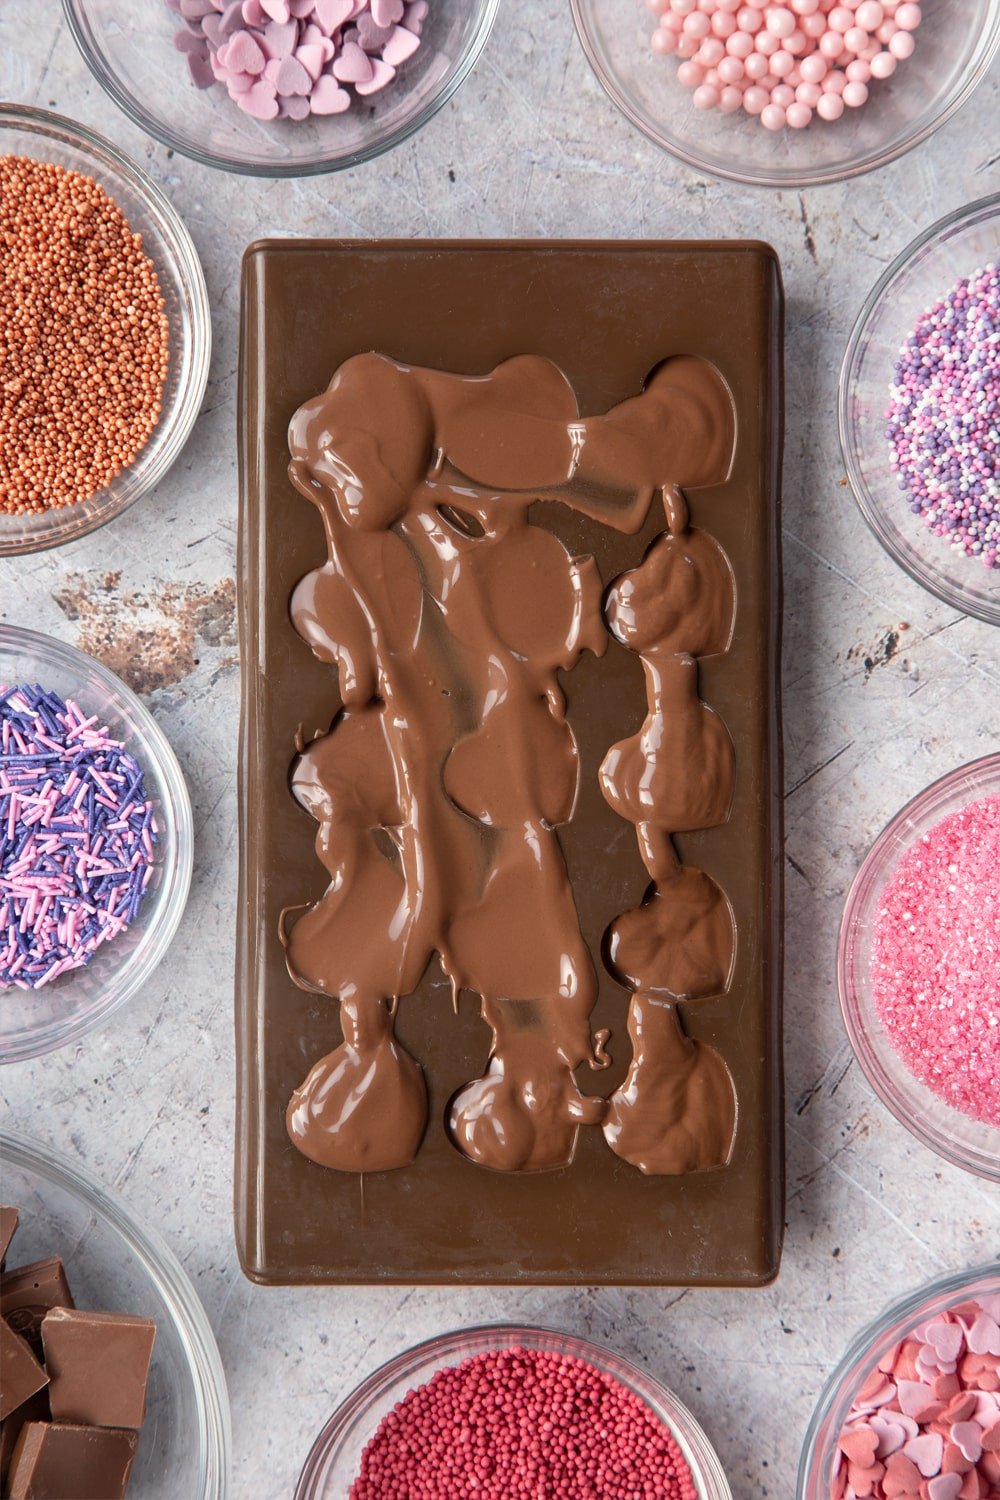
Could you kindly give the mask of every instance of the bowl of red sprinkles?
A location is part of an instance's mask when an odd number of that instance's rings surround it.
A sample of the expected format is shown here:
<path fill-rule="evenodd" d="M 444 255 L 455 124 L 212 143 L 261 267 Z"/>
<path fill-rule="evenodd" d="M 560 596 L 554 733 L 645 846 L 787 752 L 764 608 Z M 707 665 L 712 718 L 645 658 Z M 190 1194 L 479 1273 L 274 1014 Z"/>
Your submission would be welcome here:
<path fill-rule="evenodd" d="M 197 252 L 185 225 L 156 185 L 112 144 L 69 119 L 24 105 L 0 105 L 0 361 L 0 555 L 24 554 L 77 539 L 118 516 L 161 481 L 182 450 L 199 412 L 207 381 L 211 343 L 211 322 L 207 291 Z"/>
<path fill-rule="evenodd" d="M 1000 1182 L 1000 792 L 1000 754 L 993 754 L 956 769 L 927 788 L 897 814 L 876 841 L 858 873 L 847 900 L 840 934 L 838 969 L 840 999 L 847 1031 L 863 1070 L 882 1101 L 915 1136 L 953 1164 Z"/>
<path fill-rule="evenodd" d="M 797 1500 L 971 1500 L 992 1500 L 1000 1491 L 1000 1265 L 995 1263 L 943 1277 L 900 1299 L 856 1337 L 825 1388 L 807 1431 L 798 1477 Z"/>
<path fill-rule="evenodd" d="M 82 1037 L 136 995 L 160 962 L 175 933 L 188 896 L 193 857 L 193 825 L 189 797 L 177 759 L 149 711 L 121 681 L 94 659 L 45 635 L 0 624 L 0 1062 L 14 1062 L 52 1051 Z"/>
<path fill-rule="evenodd" d="M 864 518 L 884 547 L 914 580 L 953 608 L 992 624 L 1000 624 L 1000 195 L 991 195 L 940 220 L 908 246 L 877 282 L 859 315 L 842 364 L 839 397 L 839 431 L 846 472 Z"/>
<path fill-rule="evenodd" d="M 387 1363 L 364 1381 L 334 1413 L 318 1437 L 302 1471 L 294 1500 L 523 1500 L 646 1500 L 731 1500 L 731 1491 L 718 1459 L 697 1421 L 677 1398 L 646 1373 L 600 1345 L 550 1329 L 499 1325 L 455 1331 L 426 1341 Z"/>

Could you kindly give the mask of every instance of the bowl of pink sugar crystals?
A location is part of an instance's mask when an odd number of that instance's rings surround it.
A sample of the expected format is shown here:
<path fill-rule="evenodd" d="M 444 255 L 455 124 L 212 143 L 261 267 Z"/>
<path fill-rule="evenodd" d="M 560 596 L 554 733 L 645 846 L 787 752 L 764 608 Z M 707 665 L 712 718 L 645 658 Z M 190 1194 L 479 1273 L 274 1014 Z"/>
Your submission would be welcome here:
<path fill-rule="evenodd" d="M 864 1073 L 883 1102 L 916 1137 L 954 1165 L 1000 1182 L 1000 847 L 1000 754 L 993 754 L 956 769 L 927 788 L 897 814 L 876 841 L 858 873 L 847 900 L 840 934 L 838 976 L 841 1005 L 848 1034 Z"/>

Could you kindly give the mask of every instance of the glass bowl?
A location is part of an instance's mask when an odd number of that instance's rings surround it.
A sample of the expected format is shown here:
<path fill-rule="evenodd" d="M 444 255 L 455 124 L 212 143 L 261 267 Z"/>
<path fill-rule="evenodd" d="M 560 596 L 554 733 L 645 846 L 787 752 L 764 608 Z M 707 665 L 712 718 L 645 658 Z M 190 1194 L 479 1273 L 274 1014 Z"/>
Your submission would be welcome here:
<path fill-rule="evenodd" d="M 142 1428 L 128 1500 L 225 1500 L 230 1458 L 230 1421 L 225 1379 L 217 1347 L 206 1314 L 178 1260 L 157 1234 L 138 1225 L 123 1202 L 74 1162 L 21 1135 L 0 1130 L 0 1161 L 3 1201 L 18 1206 L 21 1220 L 8 1257 L 11 1267 L 58 1254 L 63 1260 L 75 1302 L 85 1309 L 121 1312 L 152 1318 L 157 1327 L 148 1388 L 146 1422 Z"/>
<path fill-rule="evenodd" d="M 916 1327 L 967 1299 L 1000 1293 L 1000 1265 L 995 1263 L 940 1278 L 897 1302 L 859 1334 L 828 1381 L 807 1429 L 798 1475 L 797 1500 L 830 1500 L 832 1475 L 838 1437 L 859 1390 L 874 1367 L 890 1350 Z"/>
<path fill-rule="evenodd" d="M 926 5 L 914 55 L 899 66 L 892 78 L 872 86 L 869 102 L 831 124 L 815 119 L 806 129 L 771 132 L 741 111 L 737 116 L 694 109 L 692 91 L 677 81 L 677 58 L 655 56 L 649 42 L 657 20 L 640 0 L 570 0 L 578 34 L 598 80 L 622 113 L 654 142 L 699 171 L 754 186 L 798 188 L 843 180 L 890 162 L 932 134 L 969 98 L 1000 48 L 1000 0 L 938 0 Z"/>
<path fill-rule="evenodd" d="M 840 377 L 839 404 L 840 439 L 847 473 L 864 518 L 888 552 L 922 586 L 954 608 L 994 624 L 1000 624 L 1000 568 L 989 569 L 980 561 L 949 546 L 910 511 L 889 463 L 890 449 L 885 434 L 885 416 L 895 362 L 921 314 L 931 307 L 960 280 L 1000 257 L 1000 194 L 972 204 L 941 220 L 904 250 L 878 282 L 861 311 L 846 352 Z"/>
<path fill-rule="evenodd" d="M 137 458 L 106 487 L 87 500 L 38 514 L 12 515 L 0 512 L 0 556 L 38 551 L 85 536 L 123 512 L 162 479 L 182 451 L 198 415 L 206 388 L 211 348 L 211 321 L 206 284 L 195 247 L 183 222 L 155 184 L 111 143 L 75 122 L 46 111 L 19 105 L 0 104 L 0 155 L 14 154 L 56 164 L 92 177 L 118 204 L 134 230 L 142 235 L 143 247 L 157 271 L 169 327 L 169 364 L 158 425 Z"/>
<path fill-rule="evenodd" d="M 689 1463 L 697 1488 L 698 1500 L 732 1500 L 732 1494 L 720 1462 L 699 1424 L 679 1399 L 644 1372 L 602 1346 L 553 1329 L 501 1324 L 462 1329 L 431 1338 L 384 1364 L 354 1390 L 329 1419 L 316 1440 L 300 1476 L 293 1500 L 346 1500 L 360 1468 L 362 1452 L 382 1420 L 410 1390 L 427 1382 L 438 1371 L 475 1355 L 516 1346 L 580 1358 L 613 1377 L 642 1399 L 668 1428 Z"/>
<path fill-rule="evenodd" d="M 237 108 L 220 85 L 198 91 L 190 81 L 184 57 L 173 47 L 173 37 L 183 22 L 162 0 L 145 0 L 140 6 L 122 6 L 119 0 L 62 0 L 70 28 L 90 69 L 111 97 L 137 124 L 167 145 L 209 166 L 264 177 L 282 177 L 330 172 L 368 161 L 413 135 L 445 105 L 471 71 L 489 35 L 500 0 L 433 0 L 422 34 L 421 46 L 388 87 L 338 116 L 310 117 L 305 121 L 259 122 Z"/>
<path fill-rule="evenodd" d="M 84 653 L 44 635 L 0 623 L 0 684 L 40 683 L 98 716 L 135 756 L 145 771 L 147 794 L 154 806 L 160 831 L 152 878 L 136 920 L 115 938 L 101 947 L 87 967 L 68 973 L 37 990 L 0 990 L 0 1063 L 9 1063 L 44 1054 L 74 1041 L 101 1024 L 141 989 L 162 959 L 176 931 L 187 900 L 193 861 L 193 820 L 188 791 L 174 752 L 146 707 L 112 672 Z"/>
<path fill-rule="evenodd" d="M 1000 1183 L 1000 1131 L 953 1108 L 913 1076 L 891 1044 L 876 1013 L 871 988 L 871 967 L 874 919 L 883 890 L 904 855 L 940 819 L 970 803 L 1000 793 L 1000 754 L 993 754 L 959 768 L 930 785 L 899 812 L 877 838 L 851 886 L 843 916 L 838 947 L 838 985 L 845 1026 L 860 1065 L 881 1101 L 919 1140 L 953 1164 Z"/>

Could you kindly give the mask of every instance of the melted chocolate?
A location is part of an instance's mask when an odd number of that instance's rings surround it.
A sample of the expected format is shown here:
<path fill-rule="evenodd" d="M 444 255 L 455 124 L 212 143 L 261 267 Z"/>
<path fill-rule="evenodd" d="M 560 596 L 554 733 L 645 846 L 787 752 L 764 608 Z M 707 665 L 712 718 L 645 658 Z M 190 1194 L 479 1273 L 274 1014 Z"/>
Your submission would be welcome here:
<path fill-rule="evenodd" d="M 341 1049 L 316 1065 L 289 1105 L 288 1128 L 297 1146 L 315 1161 L 349 1170 L 385 1169 L 410 1163 L 426 1122 L 422 1076 L 392 1036 L 392 1017 L 399 999 L 415 989 L 435 952 L 455 991 L 476 993 L 494 1038 L 485 1075 L 457 1093 L 448 1109 L 451 1138 L 473 1161 L 498 1170 L 554 1169 L 572 1160 L 579 1123 L 599 1121 L 604 1109 L 580 1096 L 572 1071 L 605 1064 L 588 1022 L 598 990 L 556 829 L 573 817 L 580 761 L 556 672 L 571 670 L 583 651 L 605 652 L 600 577 L 592 558 L 573 559 L 559 540 L 529 523 L 528 508 L 537 499 L 558 500 L 627 533 L 641 525 L 653 494 L 682 483 L 720 483 L 730 468 L 734 421 L 731 398 L 717 372 L 693 357 L 666 361 L 653 372 L 642 393 L 599 417 L 581 418 L 570 386 L 556 366 L 537 356 L 519 356 L 478 379 L 407 367 L 375 354 L 344 363 L 323 395 L 298 410 L 289 429 L 292 482 L 322 513 L 329 560 L 298 586 L 291 605 L 294 626 L 322 659 L 336 664 L 344 710 L 331 730 L 304 751 L 292 776 L 293 791 L 321 825 L 316 848 L 331 877 L 327 893 L 286 936 L 289 970 L 296 982 L 348 1003 L 350 1033 Z M 644 655 L 651 686 L 650 720 L 636 743 L 615 747 L 601 772 L 606 793 L 618 808 L 645 796 L 650 821 L 674 831 L 723 821 L 732 796 L 732 745 L 718 718 L 697 701 L 693 658 Z M 696 639 L 731 629 L 732 579 L 703 537 L 684 549 L 661 548 L 645 566 L 677 578 L 673 608 L 694 612 Z M 666 777 L 659 777 L 650 733 L 659 741 Z M 628 609 L 642 613 L 634 588 Z"/>
<path fill-rule="evenodd" d="M 239 974 L 237 1223 L 242 1263 L 255 1279 L 271 1281 L 759 1283 L 774 1274 L 780 1240 L 780 1076 L 777 1023 L 780 915 L 780 770 L 776 692 L 778 597 L 777 467 L 780 453 L 780 284 L 773 255 L 758 246 L 334 244 L 296 242 L 255 247 L 247 257 L 241 373 L 243 725 Z M 716 537 L 731 561 L 740 607 L 729 652 L 703 656 L 701 642 L 687 651 L 699 660 L 699 693 L 736 745 L 736 775 L 728 821 L 672 839 L 685 870 L 699 867 L 731 907 L 738 935 L 728 997 L 682 1006 L 690 1039 L 719 1051 L 739 1093 L 739 1133 L 726 1171 L 646 1176 L 613 1155 L 600 1130 L 579 1128 L 571 1164 L 555 1171 L 481 1171 L 441 1127 L 455 1098 L 498 1074 L 505 1026 L 515 1049 L 542 1023 L 536 1001 L 451 1006 L 451 982 L 436 957 L 391 1018 L 402 1049 L 422 1065 L 431 1122 L 413 1162 L 402 1171 L 328 1172 L 293 1147 L 284 1124 L 286 1101 L 317 1060 L 342 1045 L 341 1007 L 316 985 L 293 986 L 277 934 L 283 906 L 287 936 L 327 895 L 334 844 L 318 860 L 312 842 L 324 829 L 286 789 L 295 725 L 328 738 L 341 668 L 304 648 L 287 610 L 296 583 L 328 559 L 322 510 L 303 503 L 286 479 L 288 419 L 360 350 L 382 348 L 408 367 L 486 373 L 525 349 L 546 355 L 567 377 L 585 423 L 632 399 L 665 352 L 684 351 L 717 367 L 732 391 L 740 432 L 732 478 L 693 498 L 700 535 Z M 618 1041 L 606 1072 L 574 1075 L 582 1100 L 617 1089 L 626 1074 L 625 993 L 601 962 L 602 933 L 643 904 L 649 881 L 633 830 L 603 798 L 598 773 L 609 747 L 640 732 L 646 708 L 641 658 L 604 632 L 609 644 L 600 660 L 586 648 L 570 672 L 557 671 L 578 758 L 573 816 L 555 830 L 599 992 L 586 1026 L 596 1057 L 598 1033 L 610 1027 Z M 605 583 L 635 569 L 665 526 L 655 483 L 623 495 L 596 461 L 566 481 L 564 446 L 543 478 L 556 477 L 543 502 L 529 506 L 527 530 L 556 538 L 568 559 L 594 557 Z M 494 468 L 485 481 L 462 471 L 461 432 L 443 455 L 429 454 L 424 477 L 469 492 L 441 505 L 439 519 L 473 541 L 487 538 L 474 496 L 503 497 Z M 370 630 L 350 634 L 345 613 L 339 642 L 354 645 L 355 684 L 328 751 L 353 715 L 377 707 L 377 684 L 361 682 Z M 533 1056 L 514 1064 L 531 1094 L 550 1078 L 566 1135 L 567 1075 Z M 483 841 L 507 834 L 506 816 L 472 800 L 479 777 L 449 784 L 478 817 Z M 389 806 L 366 836 L 388 866 L 401 862 Z M 502 1112 L 510 1164 L 532 1164 L 534 1141 L 516 1143 L 519 1108 Z M 480 727 L 482 703 L 461 702 L 462 739 Z M 306 766 L 321 744 L 299 742 L 306 755 L 295 789 L 306 792 Z M 607 525 L 609 503 L 633 529 L 630 533 Z M 550 502 L 559 486 L 572 487 L 576 506 Z M 656 983 L 680 988 L 685 977 L 671 966 Z M 483 1070 L 495 1022 L 501 1047 Z M 392 1012 L 393 963 L 381 1005 Z M 402 521 L 393 521 L 382 536 L 402 537 Z M 683 547 L 696 534 L 677 529 Z"/>

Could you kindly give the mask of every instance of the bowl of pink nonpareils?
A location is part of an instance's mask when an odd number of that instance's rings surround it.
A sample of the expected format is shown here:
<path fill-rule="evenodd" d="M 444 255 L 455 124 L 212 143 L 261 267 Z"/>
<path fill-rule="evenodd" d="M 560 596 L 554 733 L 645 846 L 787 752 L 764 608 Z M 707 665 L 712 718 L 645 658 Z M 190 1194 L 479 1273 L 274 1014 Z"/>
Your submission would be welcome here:
<path fill-rule="evenodd" d="M 186 902 L 192 870 L 193 828 L 190 801 L 177 759 L 148 710 L 120 680 L 93 658 L 41 634 L 0 623 L 0 1062 L 11 1063 L 52 1051 L 83 1036 L 136 996 L 158 965 L 177 930 Z"/>
<path fill-rule="evenodd" d="M 810 1423 L 799 1470 L 797 1500 L 846 1500 L 861 1496 L 879 1500 L 990 1500 L 1000 1492 L 1000 1266 L 995 1264 L 943 1277 L 897 1302 L 857 1337 L 828 1383 Z"/>
<path fill-rule="evenodd" d="M 500 0 L 152 0 L 133 8 L 108 0 L 63 0 L 69 24 L 87 63 L 110 95 L 139 125 L 168 145 L 207 165 L 252 175 L 276 177 L 328 172 L 365 162 L 416 133 L 450 99 L 474 65 L 491 30 Z"/>
<path fill-rule="evenodd" d="M 918 1139 L 955 1165 L 1000 1183 L 1000 1026 L 997 1007 L 1000 976 L 1000 754 L 992 754 L 953 771 L 924 790 L 895 816 L 873 845 L 852 886 L 842 921 L 838 960 L 840 1001 L 848 1034 L 866 1076 L 883 1102 Z"/>
<path fill-rule="evenodd" d="M 890 162 L 937 130 L 972 95 L 1000 48 L 1000 0 L 795 0 L 570 0 L 581 41 L 601 84 L 626 117 L 658 144 L 699 171 L 754 185 L 794 189 L 848 178 Z"/>
<path fill-rule="evenodd" d="M 444 1500 L 475 1495 L 481 1500 L 533 1500 L 541 1494 L 559 1500 L 599 1494 L 602 1500 L 628 1500 L 637 1495 L 655 1495 L 660 1500 L 732 1500 L 729 1484 L 708 1439 L 685 1406 L 651 1377 L 604 1347 L 551 1329 L 498 1325 L 460 1330 L 428 1340 L 385 1364 L 348 1396 L 320 1433 L 302 1471 L 294 1500 L 411 1500 L 414 1494 Z"/>

